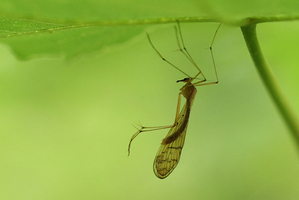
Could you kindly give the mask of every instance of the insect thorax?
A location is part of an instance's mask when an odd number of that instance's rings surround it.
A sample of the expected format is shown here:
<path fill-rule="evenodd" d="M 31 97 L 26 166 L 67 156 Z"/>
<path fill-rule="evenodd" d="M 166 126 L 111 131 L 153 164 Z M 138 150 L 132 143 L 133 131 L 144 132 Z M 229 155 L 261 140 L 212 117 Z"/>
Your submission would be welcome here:
<path fill-rule="evenodd" d="M 183 96 L 187 99 L 188 99 L 190 98 L 193 93 L 194 95 L 197 91 L 197 90 L 194 85 L 190 82 L 188 82 L 180 89 L 181 91 Z"/>

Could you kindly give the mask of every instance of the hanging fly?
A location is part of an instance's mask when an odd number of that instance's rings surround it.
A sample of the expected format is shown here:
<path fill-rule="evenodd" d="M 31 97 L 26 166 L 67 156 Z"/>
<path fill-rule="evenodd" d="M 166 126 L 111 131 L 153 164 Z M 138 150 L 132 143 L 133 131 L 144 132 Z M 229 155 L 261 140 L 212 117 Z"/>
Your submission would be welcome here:
<path fill-rule="evenodd" d="M 128 150 L 128 156 L 130 153 L 130 149 L 132 141 L 142 132 L 146 132 L 170 128 L 169 132 L 163 140 L 157 153 L 153 165 L 153 169 L 155 174 L 158 178 L 163 179 L 167 177 L 174 169 L 178 164 L 184 143 L 191 110 L 193 102 L 197 93 L 196 86 L 200 86 L 207 85 L 216 84 L 219 82 L 214 59 L 212 47 L 217 33 L 221 25 L 221 23 L 216 30 L 210 46 L 210 51 L 215 72 L 216 81 L 212 82 L 208 82 L 202 72 L 197 65 L 185 47 L 183 39 L 179 22 L 177 20 L 177 28 L 175 25 L 175 30 L 176 34 L 177 42 L 179 49 L 199 72 L 196 75 L 192 77 L 187 74 L 170 62 L 163 57 L 153 44 L 149 35 L 147 35 L 149 42 L 160 58 L 188 77 L 183 79 L 176 82 L 184 82 L 185 84 L 180 90 L 178 97 L 175 119 L 174 124 L 167 126 L 147 127 L 141 126 L 138 130 L 132 137 L 129 143 Z M 182 109 L 180 109 L 181 101 L 181 95 L 186 99 L 186 101 Z M 202 80 L 193 82 L 197 77 L 201 76 Z"/>

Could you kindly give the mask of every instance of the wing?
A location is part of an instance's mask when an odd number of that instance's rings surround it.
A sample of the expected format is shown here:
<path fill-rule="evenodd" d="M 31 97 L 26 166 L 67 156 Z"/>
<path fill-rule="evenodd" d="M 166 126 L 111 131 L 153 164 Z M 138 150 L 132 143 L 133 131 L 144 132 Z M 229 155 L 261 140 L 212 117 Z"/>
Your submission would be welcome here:
<path fill-rule="evenodd" d="M 156 155 L 153 166 L 155 175 L 159 178 L 163 179 L 167 177 L 174 169 L 177 165 L 179 161 L 182 149 L 184 144 L 186 133 L 189 118 L 190 112 L 190 106 L 185 103 L 185 104 L 179 115 L 176 126 L 170 129 L 166 137 L 163 141 Z M 163 142 L 165 141 L 169 138 L 173 138 L 173 135 L 175 135 L 174 140 L 169 143 L 167 142 Z"/>

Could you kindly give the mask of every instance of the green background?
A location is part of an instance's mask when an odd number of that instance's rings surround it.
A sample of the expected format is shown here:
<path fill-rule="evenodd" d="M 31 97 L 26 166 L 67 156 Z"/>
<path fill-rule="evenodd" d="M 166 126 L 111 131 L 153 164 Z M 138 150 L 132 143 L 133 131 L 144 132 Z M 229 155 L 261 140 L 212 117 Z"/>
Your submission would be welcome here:
<path fill-rule="evenodd" d="M 165 25 L 137 25 L 132 28 L 136 35 L 127 41 L 104 47 L 100 50 L 92 49 L 89 44 L 84 54 L 75 50 L 68 55 L 69 59 L 52 55 L 51 47 L 47 49 L 49 55 L 25 61 L 21 61 L 17 59 L 37 57 L 33 54 L 12 53 L 11 47 L 2 42 L 0 46 L 0 93 L 0 150 L 1 154 L 0 187 L 1 199 L 39 200 L 46 199 L 201 199 L 209 200 L 220 199 L 236 200 L 245 199 L 299 199 L 299 170 L 298 153 L 285 125 L 268 95 L 256 71 L 239 28 L 225 25 L 221 27 L 214 44 L 214 54 L 220 81 L 218 85 L 198 87 L 198 91 L 191 114 L 185 145 L 179 165 L 167 179 L 161 180 L 155 177 L 152 171 L 152 163 L 161 142 L 167 133 L 166 130 L 141 134 L 132 142 L 131 155 L 127 158 L 127 149 L 130 138 L 136 131 L 132 125 L 140 122 L 145 126 L 167 125 L 173 123 L 179 88 L 183 85 L 174 81 L 185 77 L 159 58 L 148 43 L 145 32 L 149 32 L 153 42 L 165 57 L 183 70 L 190 74 L 195 74 L 197 70 L 177 50 L 173 27 L 175 23 Z M 299 22 L 281 22 L 258 25 L 258 34 L 263 51 L 279 83 L 287 97 L 295 113 L 299 114 L 298 75 Z M 187 48 L 210 82 L 215 80 L 211 58 L 208 48 L 218 23 L 182 23 L 181 27 Z M 33 52 L 34 48 L 29 48 L 31 42 L 29 38 L 25 43 L 14 42 L 16 47 L 27 48 Z M 79 41 L 85 40 L 85 35 L 80 33 L 74 36 Z M 63 44 L 69 44 L 74 40 L 69 35 Z M 97 42 L 95 37 L 88 40 Z M 66 49 L 74 47 L 66 45 Z M 49 40 L 41 38 L 50 44 Z"/>
<path fill-rule="evenodd" d="M 126 44 L 112 48 L 110 51 L 102 51 L 79 56 L 68 61 L 58 58 L 50 58 L 36 59 L 24 62 L 17 61 L 5 45 L 1 45 L 2 62 L 1 67 L 1 163 L 1 196 L 5 199 L 171 199 L 297 199 L 299 182 L 298 154 L 285 126 L 265 90 L 251 61 L 239 29 L 223 26 L 220 30 L 215 42 L 214 51 L 220 81 L 218 85 L 199 87 L 197 97 L 192 111 L 185 145 L 179 165 L 166 180 L 157 179 L 152 172 L 152 162 L 161 141 L 168 131 L 162 131 L 141 134 L 132 144 L 131 156 L 127 158 L 127 146 L 130 138 L 136 130 L 131 124 L 139 122 L 148 126 L 172 124 L 174 117 L 178 91 L 181 85 L 175 81 L 185 77 L 158 58 L 149 44 L 144 33 Z M 299 41 L 297 37 L 299 27 L 297 22 L 264 24 L 257 27 L 261 43 L 268 61 L 297 114 L 298 112 L 298 62 L 296 58 Z M 181 25 L 188 49 L 210 81 L 214 79 L 211 57 L 207 48 L 218 24 L 205 24 L 190 23 Z M 172 25 L 160 25 L 155 32 L 150 32 L 153 41 L 163 54 L 178 66 L 190 73 L 195 73 L 194 69 L 180 53 L 173 51 L 177 49 Z"/>

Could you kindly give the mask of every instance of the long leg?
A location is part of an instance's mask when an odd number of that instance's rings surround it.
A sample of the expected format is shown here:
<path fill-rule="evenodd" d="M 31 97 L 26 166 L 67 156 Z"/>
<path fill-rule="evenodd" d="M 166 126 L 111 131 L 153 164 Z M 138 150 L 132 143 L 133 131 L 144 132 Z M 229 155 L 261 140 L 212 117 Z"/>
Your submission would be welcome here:
<path fill-rule="evenodd" d="M 179 114 L 180 110 L 181 98 L 182 93 L 180 92 L 178 96 L 177 108 L 176 111 L 175 120 L 173 124 L 174 125 L 163 126 L 149 127 L 145 127 L 141 126 L 140 130 L 139 128 L 138 130 L 132 137 L 129 143 L 128 150 L 128 157 L 130 154 L 130 149 L 132 141 L 142 132 L 154 131 L 159 130 L 170 128 L 172 128 L 176 126 L 177 124 Z"/>
<path fill-rule="evenodd" d="M 205 81 L 206 79 L 202 72 L 199 68 L 194 60 L 191 56 L 189 52 L 187 50 L 185 46 L 182 34 L 182 31 L 181 30 L 179 21 L 177 20 L 178 27 L 178 31 L 175 25 L 175 30 L 176 34 L 177 42 L 179 49 L 188 59 L 196 68 L 202 76 Z M 182 45 L 181 47 L 180 41 L 181 40 Z"/>
<path fill-rule="evenodd" d="M 161 58 L 161 59 L 169 64 L 179 71 L 184 74 L 188 77 L 191 78 L 191 76 L 190 76 L 177 67 L 173 64 L 164 58 L 161 53 L 157 50 L 151 41 L 149 34 L 147 32 L 147 35 L 149 42 L 150 43 L 152 47 L 157 53 Z"/>
<path fill-rule="evenodd" d="M 219 29 L 221 25 L 221 23 L 216 30 L 216 31 L 212 40 L 210 47 L 209 47 L 211 55 L 214 68 L 215 71 L 216 81 L 208 83 L 201 83 L 204 81 L 199 81 L 192 84 L 195 86 L 201 86 L 206 85 L 217 84 L 219 81 L 217 72 L 216 68 L 215 59 L 214 61 L 213 49 L 212 51 L 213 44 Z"/>

